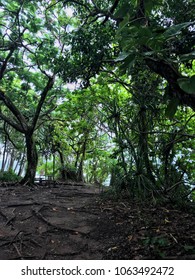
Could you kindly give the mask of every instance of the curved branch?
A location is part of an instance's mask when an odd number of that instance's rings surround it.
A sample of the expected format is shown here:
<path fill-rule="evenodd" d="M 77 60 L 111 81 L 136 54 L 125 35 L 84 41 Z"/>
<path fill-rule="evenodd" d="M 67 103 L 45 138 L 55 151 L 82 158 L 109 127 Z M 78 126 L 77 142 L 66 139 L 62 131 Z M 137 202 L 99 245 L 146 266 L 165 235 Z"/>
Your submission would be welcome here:
<path fill-rule="evenodd" d="M 10 50 L 9 54 L 7 56 L 3 62 L 2 66 L 0 70 L 0 81 L 2 79 L 7 66 L 7 64 L 13 53 L 15 49 L 13 46 Z"/>
<path fill-rule="evenodd" d="M 7 122 L 5 122 L 4 128 L 4 132 L 7 137 L 7 138 L 16 150 L 19 150 L 19 148 L 11 138 L 9 133 L 6 127 Z"/>
<path fill-rule="evenodd" d="M 145 61 L 148 67 L 154 72 L 158 74 L 165 79 L 166 79 L 169 84 L 169 88 L 170 88 L 169 92 L 172 96 L 177 98 L 180 102 L 181 105 L 185 105 L 191 107 L 195 112 L 195 93 L 193 94 L 189 94 L 183 91 L 179 86 L 177 80 L 182 77 L 181 76 L 173 67 L 173 66 L 167 63 L 166 61 L 162 60 L 157 60 L 150 58 L 146 58 Z"/>
<path fill-rule="evenodd" d="M 33 120 L 31 128 L 31 132 L 33 132 L 35 129 L 37 122 L 39 118 L 40 114 L 43 104 L 44 103 L 47 96 L 47 94 L 52 88 L 54 84 L 55 77 L 49 77 L 47 84 L 43 90 L 41 94 L 41 97 L 37 106 L 37 107 Z"/>
<path fill-rule="evenodd" d="M 11 125 L 20 131 L 20 132 L 24 133 L 28 128 L 28 126 L 24 117 L 14 104 L 10 98 L 0 89 L 0 99 L 5 105 L 12 113 L 16 118 L 20 124 L 21 125 L 17 125 L 13 123 L 11 119 L 10 118 L 8 122 L 8 119 L 5 115 L 3 119 L 6 121 Z M 18 128 L 15 127 L 17 126 Z"/>
<path fill-rule="evenodd" d="M 6 122 L 8 124 L 18 131 L 22 133 L 24 133 L 24 131 L 22 127 L 16 123 L 14 122 L 6 116 L 1 112 L 0 113 L 0 118 Z"/>

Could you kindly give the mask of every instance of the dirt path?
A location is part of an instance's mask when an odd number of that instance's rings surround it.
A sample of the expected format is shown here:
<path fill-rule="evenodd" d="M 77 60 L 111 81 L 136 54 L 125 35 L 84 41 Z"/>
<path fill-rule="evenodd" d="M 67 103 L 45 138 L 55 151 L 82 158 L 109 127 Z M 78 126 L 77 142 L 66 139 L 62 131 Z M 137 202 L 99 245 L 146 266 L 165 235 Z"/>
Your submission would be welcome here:
<path fill-rule="evenodd" d="M 99 190 L 95 188 L 79 185 L 69 185 L 45 186 L 41 186 L 33 188 L 17 186 L 18 187 L 0 187 L 0 259 L 102 259 L 100 246 L 99 242 L 89 237 L 100 217 L 98 212 L 92 212 L 85 207 L 96 200 L 98 196 Z"/>
<path fill-rule="evenodd" d="M 70 184 L 31 187 L 25 186 L 5 186 L 0 185 L 0 259 L 61 259 L 72 260 L 77 259 L 94 260 L 103 259 L 195 259 L 195 215 L 184 208 L 179 210 L 174 208 L 173 205 L 156 206 L 149 204 L 138 203 L 123 199 L 116 201 L 108 199 L 102 201 L 99 196 L 99 190 L 93 186 L 74 184 Z"/>

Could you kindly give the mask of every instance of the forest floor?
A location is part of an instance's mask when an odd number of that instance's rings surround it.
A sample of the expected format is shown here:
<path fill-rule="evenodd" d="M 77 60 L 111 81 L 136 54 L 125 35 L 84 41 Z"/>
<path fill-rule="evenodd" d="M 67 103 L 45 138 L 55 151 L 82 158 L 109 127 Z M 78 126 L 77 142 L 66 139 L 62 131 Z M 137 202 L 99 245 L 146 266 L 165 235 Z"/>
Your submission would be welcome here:
<path fill-rule="evenodd" d="M 84 184 L 66 182 L 66 184 L 48 185 L 43 186 L 39 185 L 33 187 L 16 185 L 17 186 L 9 186 L 5 184 L 0 185 L 0 260 L 27 259 L 51 259 L 49 260 L 62 259 L 70 260 L 79 259 L 92 259 L 96 260 L 101 259 L 195 259 L 195 218 L 193 214 L 175 209 L 169 206 L 165 207 L 147 207 L 137 203 L 133 204 L 124 199 L 120 201 L 114 201 L 110 199 L 103 199 L 99 194 L 99 189 L 95 187 Z"/>

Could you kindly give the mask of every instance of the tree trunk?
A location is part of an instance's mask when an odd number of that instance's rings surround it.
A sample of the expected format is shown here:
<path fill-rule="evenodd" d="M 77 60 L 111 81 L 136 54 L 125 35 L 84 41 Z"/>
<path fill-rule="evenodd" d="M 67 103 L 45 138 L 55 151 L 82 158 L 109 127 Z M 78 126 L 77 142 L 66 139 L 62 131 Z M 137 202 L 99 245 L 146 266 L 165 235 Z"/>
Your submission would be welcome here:
<path fill-rule="evenodd" d="M 34 139 L 32 133 L 25 135 L 26 144 L 27 152 L 27 164 L 26 173 L 24 177 L 21 181 L 21 184 L 29 183 L 32 184 L 34 183 L 35 176 L 36 174 L 36 170 L 38 162 L 38 156 L 36 147 Z"/>
<path fill-rule="evenodd" d="M 1 172 L 4 172 L 5 171 L 6 157 L 7 143 L 7 136 L 5 136 L 5 140 L 3 150 L 3 157 L 2 161 Z"/>
<path fill-rule="evenodd" d="M 22 158 L 22 153 L 19 153 L 21 154 L 17 157 L 15 166 L 14 167 L 14 172 L 16 173 L 19 168 Z"/>
<path fill-rule="evenodd" d="M 13 148 L 10 154 L 10 160 L 8 168 L 9 172 L 11 170 L 13 170 L 14 163 L 15 157 L 15 153 Z"/>
<path fill-rule="evenodd" d="M 21 176 L 25 165 L 25 160 L 26 148 L 24 148 L 24 150 L 22 154 L 21 155 L 20 162 L 19 163 L 19 167 L 18 174 L 16 175 Z"/>
<path fill-rule="evenodd" d="M 149 159 L 148 139 L 148 132 L 147 134 L 148 125 L 146 121 L 147 119 L 146 110 L 145 108 L 141 108 L 139 114 L 140 120 L 138 125 L 139 127 L 140 132 L 139 139 L 140 154 L 140 158 L 142 158 L 142 168 L 144 167 L 146 168 L 147 176 L 154 185 L 156 184 L 155 178 L 152 172 L 152 164 Z"/>
<path fill-rule="evenodd" d="M 86 149 L 87 141 L 87 137 L 84 141 L 82 149 L 82 154 L 81 159 L 77 173 L 77 180 L 82 182 L 84 181 L 83 168 L 84 161 L 85 157 Z"/>
<path fill-rule="evenodd" d="M 55 166 L 56 160 L 55 153 L 53 153 L 53 173 L 52 171 L 53 174 L 52 179 L 53 177 L 53 182 L 55 178 Z"/>
<path fill-rule="evenodd" d="M 61 179 L 65 181 L 66 179 L 67 181 L 67 173 L 65 169 L 65 163 L 63 154 L 60 149 L 58 149 L 59 157 L 60 155 L 61 170 Z"/>

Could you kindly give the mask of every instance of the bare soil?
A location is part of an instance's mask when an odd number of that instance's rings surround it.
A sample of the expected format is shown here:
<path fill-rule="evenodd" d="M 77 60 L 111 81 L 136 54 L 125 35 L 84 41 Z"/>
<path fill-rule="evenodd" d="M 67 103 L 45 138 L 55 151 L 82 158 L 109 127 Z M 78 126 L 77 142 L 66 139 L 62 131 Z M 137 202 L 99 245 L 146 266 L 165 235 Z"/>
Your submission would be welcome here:
<path fill-rule="evenodd" d="M 195 259 L 195 219 L 194 215 L 188 212 L 175 209 L 170 206 L 164 207 L 145 206 L 137 203 L 131 203 L 127 200 L 115 201 L 100 198 L 99 188 L 80 183 L 72 183 L 68 182 L 63 184 L 55 184 L 31 186 L 24 186 L 18 185 L 12 186 L 4 184 L 0 186 L 0 260 L 27 259 L 51 259 L 49 260 L 62 259 L 70 260 L 79 259 L 93 260 L 104 259 Z"/>

